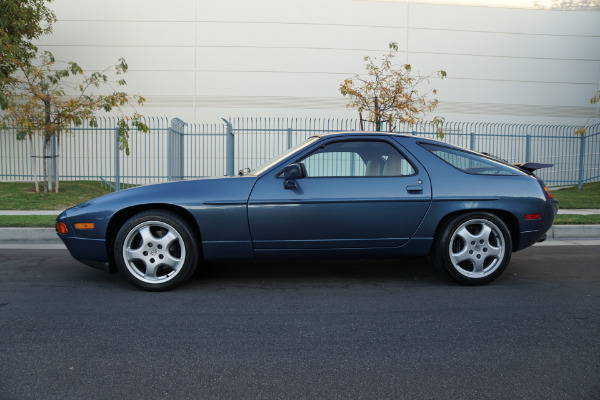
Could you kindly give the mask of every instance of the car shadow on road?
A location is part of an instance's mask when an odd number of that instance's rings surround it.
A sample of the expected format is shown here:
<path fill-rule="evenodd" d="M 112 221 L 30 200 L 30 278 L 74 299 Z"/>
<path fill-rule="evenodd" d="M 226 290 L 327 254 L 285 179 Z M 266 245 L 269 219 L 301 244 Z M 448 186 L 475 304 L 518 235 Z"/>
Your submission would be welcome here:
<path fill-rule="evenodd" d="M 414 258 L 375 260 L 276 260 L 211 263 L 202 264 L 198 269 L 188 284 L 203 284 L 231 282 L 260 283 L 268 282 L 273 283 L 279 282 L 298 281 L 316 283 L 320 282 L 343 281 L 363 282 L 384 281 L 391 283 L 408 285 L 418 283 L 432 285 L 449 285 L 449 281 L 435 271 L 429 258 Z"/>

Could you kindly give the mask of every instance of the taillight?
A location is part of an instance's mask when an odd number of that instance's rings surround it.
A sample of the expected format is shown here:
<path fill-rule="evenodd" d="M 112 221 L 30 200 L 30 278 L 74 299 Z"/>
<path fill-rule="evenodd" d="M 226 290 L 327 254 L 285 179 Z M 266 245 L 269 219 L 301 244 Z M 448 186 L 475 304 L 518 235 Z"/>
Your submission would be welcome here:
<path fill-rule="evenodd" d="M 541 219 L 542 215 L 540 214 L 526 214 L 525 216 L 525 220 L 537 220 Z"/>
<path fill-rule="evenodd" d="M 544 185 L 544 190 L 548 199 L 554 199 L 554 198 L 551 193 L 549 189 L 545 186 Z"/>
<path fill-rule="evenodd" d="M 62 222 L 58 222 L 56 225 L 56 231 L 59 233 L 63 234 L 67 234 L 68 232 L 68 230 L 66 224 Z"/>

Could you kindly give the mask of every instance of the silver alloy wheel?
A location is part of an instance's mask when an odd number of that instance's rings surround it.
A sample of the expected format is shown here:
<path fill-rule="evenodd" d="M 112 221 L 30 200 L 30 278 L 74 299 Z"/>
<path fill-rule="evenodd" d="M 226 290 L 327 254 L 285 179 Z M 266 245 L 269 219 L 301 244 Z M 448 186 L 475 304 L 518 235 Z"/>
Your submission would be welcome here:
<path fill-rule="evenodd" d="M 145 283 L 154 284 L 167 282 L 177 276 L 184 264 L 186 253 L 184 241 L 179 232 L 170 225 L 159 221 L 149 221 L 136 225 L 126 236 L 123 247 L 123 260 L 130 273 L 137 279 Z"/>
<path fill-rule="evenodd" d="M 506 247 L 504 237 L 501 230 L 493 223 L 486 219 L 473 219 L 467 221 L 462 224 L 454 231 L 449 244 L 449 254 L 451 262 L 457 272 L 469 278 L 482 278 L 491 274 L 501 265 L 505 255 Z"/>

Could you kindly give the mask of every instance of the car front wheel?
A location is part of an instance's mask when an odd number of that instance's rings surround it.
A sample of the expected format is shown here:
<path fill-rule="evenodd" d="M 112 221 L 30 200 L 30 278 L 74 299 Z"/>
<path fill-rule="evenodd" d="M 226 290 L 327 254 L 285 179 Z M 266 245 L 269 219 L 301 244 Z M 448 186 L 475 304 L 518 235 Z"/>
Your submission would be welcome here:
<path fill-rule="evenodd" d="M 197 244 L 194 233 L 187 223 L 179 216 L 171 212 L 160 210 L 150 210 L 136 215 L 131 218 L 122 226 L 117 235 L 114 246 L 115 261 L 119 271 L 125 275 L 130 282 L 143 289 L 154 291 L 169 290 L 186 281 L 194 272 L 198 263 L 198 255 Z"/>
<path fill-rule="evenodd" d="M 460 215 L 447 223 L 435 243 L 433 254 L 433 260 L 437 268 L 443 271 L 453 279 L 462 284 L 469 285 L 481 285 L 491 282 L 501 275 L 507 267 L 512 253 L 512 242 L 510 233 L 505 223 L 499 218 L 493 214 L 480 212 Z"/>

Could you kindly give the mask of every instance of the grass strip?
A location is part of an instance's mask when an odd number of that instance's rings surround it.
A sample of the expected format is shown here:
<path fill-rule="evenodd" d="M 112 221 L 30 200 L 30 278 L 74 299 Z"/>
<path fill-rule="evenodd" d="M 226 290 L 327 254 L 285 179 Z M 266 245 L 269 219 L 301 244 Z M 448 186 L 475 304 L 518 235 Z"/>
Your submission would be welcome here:
<path fill-rule="evenodd" d="M 577 187 L 573 187 L 551 191 L 553 195 L 559 202 L 560 209 L 596 209 L 600 208 L 600 182 L 594 182 L 596 183 L 583 184 L 581 191 Z"/>
<path fill-rule="evenodd" d="M 554 224 L 557 225 L 593 225 L 600 224 L 600 215 L 596 214 L 592 215 L 587 215 L 565 214 L 557 215 Z"/>
<path fill-rule="evenodd" d="M 46 215 L 0 215 L 0 227 L 36 227 L 53 228 L 55 225 L 56 217 L 58 216 Z"/>
<path fill-rule="evenodd" d="M 50 192 L 46 193 L 42 192 L 35 192 L 35 188 L 33 183 L 25 182 L 0 182 L 0 209 L 5 210 L 58 210 L 70 207 L 111 192 L 108 188 L 102 188 L 100 181 L 67 181 L 60 182 L 59 193 Z"/>

